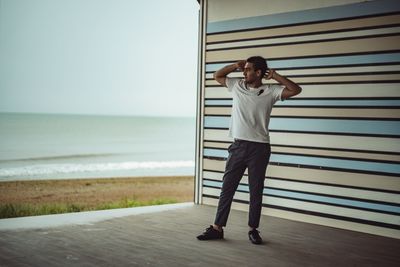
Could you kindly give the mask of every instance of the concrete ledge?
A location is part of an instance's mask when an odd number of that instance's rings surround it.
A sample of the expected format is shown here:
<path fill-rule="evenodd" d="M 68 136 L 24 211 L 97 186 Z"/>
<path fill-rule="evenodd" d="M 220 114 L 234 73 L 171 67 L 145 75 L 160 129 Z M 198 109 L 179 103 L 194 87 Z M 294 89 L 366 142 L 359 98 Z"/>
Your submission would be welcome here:
<path fill-rule="evenodd" d="M 27 229 L 34 229 L 49 228 L 70 225 L 89 225 L 94 223 L 111 219 L 141 214 L 161 212 L 163 211 L 174 210 L 194 206 L 195 204 L 191 202 L 186 203 L 170 204 L 150 206 L 129 208 L 115 209 L 94 211 L 70 213 L 37 216 L 21 217 L 16 218 L 0 219 L 0 231 Z"/>

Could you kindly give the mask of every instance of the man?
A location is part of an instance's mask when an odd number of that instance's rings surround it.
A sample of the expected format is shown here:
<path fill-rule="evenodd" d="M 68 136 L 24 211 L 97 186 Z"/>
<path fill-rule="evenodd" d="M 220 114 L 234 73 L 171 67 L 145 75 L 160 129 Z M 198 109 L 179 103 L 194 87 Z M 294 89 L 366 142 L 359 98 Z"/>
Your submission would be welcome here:
<path fill-rule="evenodd" d="M 265 174 L 271 153 L 268 127 L 272 108 L 276 101 L 287 99 L 300 93 L 302 88 L 289 79 L 268 68 L 266 60 L 258 55 L 221 68 L 214 73 L 214 79 L 223 86 L 227 87 L 229 91 L 233 93 L 233 102 L 229 135 L 235 139 L 228 149 L 229 155 L 227 161 L 215 221 L 207 230 L 196 238 L 200 240 L 223 239 L 223 229 L 226 225 L 234 194 L 247 167 L 250 197 L 248 226 L 250 227 L 248 234 L 250 241 L 254 244 L 261 244 L 262 240 L 258 230 L 262 206 L 262 202 Z M 243 71 L 244 79 L 226 77 L 237 69 Z M 263 77 L 276 80 L 280 85 L 262 84 Z"/>

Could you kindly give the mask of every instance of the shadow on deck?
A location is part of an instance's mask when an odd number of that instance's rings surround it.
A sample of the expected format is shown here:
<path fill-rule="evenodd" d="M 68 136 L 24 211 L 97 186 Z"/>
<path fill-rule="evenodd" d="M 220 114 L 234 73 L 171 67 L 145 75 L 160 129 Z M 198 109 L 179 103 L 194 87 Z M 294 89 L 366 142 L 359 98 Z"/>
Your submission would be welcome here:
<path fill-rule="evenodd" d="M 400 266 L 400 240 L 282 219 L 262 215 L 260 230 L 265 243 L 259 247 L 250 243 L 247 236 L 247 212 L 232 210 L 225 234 L 225 240 L 211 241 L 198 241 L 195 237 L 199 234 L 212 222 L 215 212 L 215 207 L 185 203 L 181 204 L 110 211 L 93 212 L 78 214 L 56 215 L 0 220 L 0 266 L 138 266 L 336 266 Z"/>

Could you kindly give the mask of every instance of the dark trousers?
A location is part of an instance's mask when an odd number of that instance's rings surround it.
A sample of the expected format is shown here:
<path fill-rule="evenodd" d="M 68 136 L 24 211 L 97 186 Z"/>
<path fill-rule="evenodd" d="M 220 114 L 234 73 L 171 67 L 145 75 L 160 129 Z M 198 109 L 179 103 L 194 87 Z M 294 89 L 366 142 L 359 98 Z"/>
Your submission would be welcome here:
<path fill-rule="evenodd" d="M 269 160 L 271 152 L 269 143 L 260 143 L 241 140 L 236 140 L 228 149 L 229 155 L 226 164 L 225 172 L 223 178 L 223 182 L 218 205 L 216 217 L 214 223 L 219 226 L 226 226 L 234 194 L 247 167 L 248 169 L 248 179 L 250 195 L 249 216 L 248 225 L 253 228 L 258 228 L 261 214 L 264 183 L 266 170 Z"/>

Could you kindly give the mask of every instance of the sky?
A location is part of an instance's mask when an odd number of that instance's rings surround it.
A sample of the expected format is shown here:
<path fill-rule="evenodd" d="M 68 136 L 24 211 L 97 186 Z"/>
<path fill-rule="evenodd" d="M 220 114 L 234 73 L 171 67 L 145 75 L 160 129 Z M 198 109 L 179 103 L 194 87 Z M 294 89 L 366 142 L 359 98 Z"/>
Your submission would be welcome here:
<path fill-rule="evenodd" d="M 180 116 L 195 117 L 196 108 L 198 35 L 198 19 L 199 3 L 195 0 L 0 0 L 0 112 L 83 114 L 153 116 Z"/>

